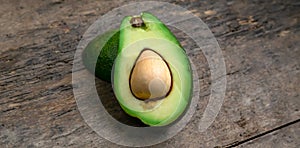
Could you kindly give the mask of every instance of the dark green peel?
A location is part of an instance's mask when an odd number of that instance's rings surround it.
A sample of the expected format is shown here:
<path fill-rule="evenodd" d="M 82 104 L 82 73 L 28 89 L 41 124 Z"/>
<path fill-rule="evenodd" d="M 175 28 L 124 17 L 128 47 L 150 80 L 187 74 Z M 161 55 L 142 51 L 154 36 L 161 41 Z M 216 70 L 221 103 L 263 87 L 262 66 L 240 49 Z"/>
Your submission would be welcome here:
<path fill-rule="evenodd" d="M 111 80 L 111 73 L 114 61 L 117 55 L 118 48 L 119 44 L 119 33 L 121 33 L 117 30 L 112 30 L 98 36 L 90 42 L 84 50 L 82 55 L 83 63 L 90 72 L 95 73 L 95 76 L 105 81 L 110 82 Z"/>

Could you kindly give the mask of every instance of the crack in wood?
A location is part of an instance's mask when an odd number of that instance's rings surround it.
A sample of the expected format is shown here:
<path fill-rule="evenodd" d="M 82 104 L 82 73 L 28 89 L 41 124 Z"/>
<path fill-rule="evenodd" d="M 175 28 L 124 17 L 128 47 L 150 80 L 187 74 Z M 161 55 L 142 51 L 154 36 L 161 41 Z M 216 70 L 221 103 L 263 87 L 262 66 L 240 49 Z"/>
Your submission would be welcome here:
<path fill-rule="evenodd" d="M 73 133 L 74 133 L 84 127 L 83 125 L 80 126 L 74 129 L 69 132 L 61 134 L 62 135 L 57 135 L 57 136 L 50 138 L 53 140 L 54 140 L 64 137 L 71 135 Z"/>
<path fill-rule="evenodd" d="M 292 121 L 277 127 L 267 131 L 261 133 L 246 139 L 240 141 L 236 141 L 232 143 L 222 146 L 217 146 L 214 148 L 218 148 L 220 147 L 229 148 L 236 147 L 247 142 L 254 140 L 266 135 L 279 130 L 287 127 L 297 123 L 300 122 L 300 119 L 299 119 Z"/>

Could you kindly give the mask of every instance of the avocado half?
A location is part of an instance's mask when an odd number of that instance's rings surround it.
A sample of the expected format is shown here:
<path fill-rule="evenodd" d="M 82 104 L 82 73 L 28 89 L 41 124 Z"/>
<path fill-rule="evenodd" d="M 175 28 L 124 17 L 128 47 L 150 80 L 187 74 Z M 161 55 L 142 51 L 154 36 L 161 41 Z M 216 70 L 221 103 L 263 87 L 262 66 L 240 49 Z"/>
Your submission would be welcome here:
<path fill-rule="evenodd" d="M 170 124 L 180 117 L 187 107 L 192 96 L 192 85 L 193 87 L 191 67 L 187 56 L 184 50 L 176 38 L 166 26 L 157 18 L 151 14 L 145 12 L 138 16 L 128 16 L 124 18 L 121 24 L 120 30 L 118 54 L 113 67 L 112 81 L 114 92 L 119 103 L 124 111 L 130 115 L 138 118 L 147 125 L 154 126 L 162 126 Z M 142 85 L 148 81 L 147 79 L 152 79 L 151 75 L 155 75 L 153 78 L 161 73 L 162 69 L 168 71 L 166 77 L 165 75 L 160 79 L 165 79 L 163 85 L 159 82 L 150 87 L 150 84 L 143 90 L 144 86 Z M 154 91 L 149 90 L 149 92 L 138 92 L 141 87 L 141 91 L 147 91 L 146 89 L 151 89 L 151 87 L 158 90 L 154 90 L 158 95 L 154 94 L 146 95 Z M 148 64 L 139 64 L 140 60 L 152 58 Z M 154 65 L 162 65 L 163 68 L 158 68 Z M 159 88 L 163 88 L 160 93 Z M 163 91 L 165 87 L 167 91 Z M 160 62 L 162 64 L 156 64 Z"/>

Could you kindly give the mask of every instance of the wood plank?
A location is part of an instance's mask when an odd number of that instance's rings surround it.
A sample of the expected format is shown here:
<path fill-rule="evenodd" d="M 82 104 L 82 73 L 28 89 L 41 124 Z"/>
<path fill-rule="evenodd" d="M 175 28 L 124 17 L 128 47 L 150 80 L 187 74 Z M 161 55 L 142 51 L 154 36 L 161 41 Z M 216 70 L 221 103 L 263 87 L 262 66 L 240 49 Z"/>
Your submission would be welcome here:
<path fill-rule="evenodd" d="M 211 29 L 217 38 L 224 54 L 227 70 L 227 91 L 223 106 L 215 122 L 203 133 L 198 133 L 198 124 L 209 98 L 210 76 L 208 64 L 203 54 L 196 54 L 190 56 L 200 61 L 197 66 L 200 77 L 201 95 L 196 114 L 186 128 L 172 139 L 152 147 L 206 147 L 227 146 L 273 129 L 286 123 L 300 119 L 299 79 L 300 71 L 300 42 L 299 30 L 300 6 L 298 0 L 278 1 L 274 0 L 272 3 L 264 1 L 253 2 L 239 1 L 232 2 L 220 1 L 199 2 L 193 1 L 171 1 L 171 2 L 187 8 L 200 17 Z M 124 1 L 62 1 L 58 0 L 50 1 L 20 1 L 13 0 L 1 2 L 0 11 L 1 16 L 0 25 L 0 131 L 0 147 L 119 147 L 98 136 L 84 121 L 80 115 L 73 95 L 71 81 L 72 63 L 75 49 L 83 33 L 97 18 L 112 9 L 128 3 Z M 286 143 L 285 141 L 269 140 L 273 138 L 262 137 L 242 146 L 246 147 Z M 288 132 L 294 133 L 296 140 L 294 144 L 298 144 L 297 137 L 299 133 L 299 122 L 283 130 L 274 131 L 279 134 L 278 139 Z M 184 33 L 176 32 L 183 44 L 188 49 L 196 46 Z M 124 122 L 129 122 L 127 117 L 117 108 L 111 108 L 111 113 Z"/>

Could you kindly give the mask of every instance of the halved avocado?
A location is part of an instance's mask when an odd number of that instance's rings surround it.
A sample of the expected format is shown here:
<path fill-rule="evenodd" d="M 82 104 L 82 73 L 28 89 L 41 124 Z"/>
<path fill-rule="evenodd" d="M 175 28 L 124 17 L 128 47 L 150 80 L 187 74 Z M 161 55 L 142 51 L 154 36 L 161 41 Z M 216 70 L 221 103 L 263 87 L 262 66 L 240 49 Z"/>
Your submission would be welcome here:
<path fill-rule="evenodd" d="M 120 34 L 119 30 L 111 30 L 109 31 L 108 31 L 103 34 L 99 35 L 90 42 L 84 50 L 82 54 L 83 63 L 85 66 L 90 72 L 95 74 L 95 76 L 105 81 L 110 82 L 111 80 L 111 73 L 115 58 L 117 57 L 118 50 L 119 44 L 119 34 Z"/>
<path fill-rule="evenodd" d="M 162 126 L 170 124 L 180 117 L 187 107 L 190 101 L 192 94 L 192 74 L 189 60 L 177 39 L 165 25 L 161 21 L 151 14 L 145 12 L 138 16 L 128 16 L 123 19 L 120 30 L 120 40 L 119 44 L 118 55 L 115 61 L 113 69 L 113 88 L 117 99 L 124 111 L 130 115 L 138 118 L 143 122 L 151 126 Z"/>

